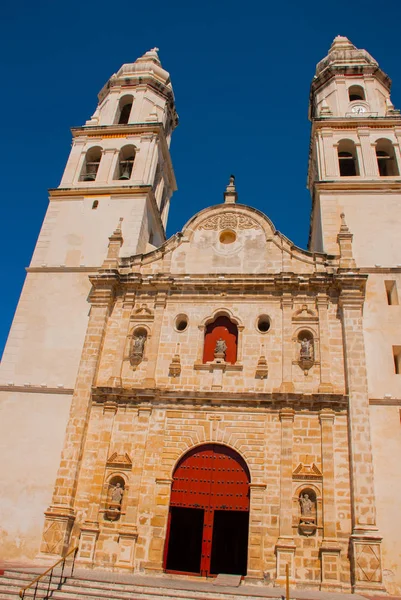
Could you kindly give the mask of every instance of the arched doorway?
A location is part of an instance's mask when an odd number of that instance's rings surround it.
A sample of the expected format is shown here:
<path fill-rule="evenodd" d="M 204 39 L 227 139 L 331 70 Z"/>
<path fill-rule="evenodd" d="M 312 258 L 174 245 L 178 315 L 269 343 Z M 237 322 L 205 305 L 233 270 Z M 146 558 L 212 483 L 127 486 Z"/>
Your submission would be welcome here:
<path fill-rule="evenodd" d="M 180 461 L 174 470 L 164 557 L 164 569 L 171 572 L 198 574 L 203 576 L 216 575 L 220 573 L 246 575 L 249 517 L 249 493 L 250 475 L 246 464 L 239 454 L 226 446 L 215 444 L 206 444 L 189 451 Z"/>

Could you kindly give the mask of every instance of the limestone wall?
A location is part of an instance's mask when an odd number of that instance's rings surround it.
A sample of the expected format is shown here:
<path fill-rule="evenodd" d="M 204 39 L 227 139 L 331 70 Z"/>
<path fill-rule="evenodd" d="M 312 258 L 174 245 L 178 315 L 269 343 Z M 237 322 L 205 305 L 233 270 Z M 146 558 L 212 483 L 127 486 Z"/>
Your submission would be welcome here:
<path fill-rule="evenodd" d="M 285 500 L 280 484 L 281 465 L 284 449 L 282 445 L 282 424 L 277 410 L 246 408 L 242 405 L 237 408 L 179 407 L 172 402 L 170 406 L 151 407 L 122 404 L 119 408 L 95 403 L 92 409 L 76 501 L 77 521 L 74 535 L 78 538 L 80 527 L 89 532 L 91 527 L 83 522 L 98 522 L 95 537 L 80 556 L 79 560 L 111 567 L 121 561 L 121 536 L 128 527 L 137 529 L 131 564 L 136 572 L 161 570 L 166 531 L 171 482 L 174 468 L 181 456 L 192 447 L 208 442 L 223 443 L 236 450 L 246 461 L 251 473 L 251 497 L 248 572 L 256 573 L 268 583 L 275 581 L 277 560 L 275 550 L 280 531 L 280 512 L 284 500 L 288 501 L 292 511 L 290 523 L 296 546 L 294 567 L 295 579 L 318 587 L 321 577 L 321 561 L 319 551 L 324 535 L 324 520 L 321 512 L 324 504 L 325 479 L 298 479 L 294 473 L 302 465 L 316 465 L 318 474 L 322 469 L 322 436 L 318 413 L 306 410 L 294 416 L 294 442 L 289 483 L 294 497 Z M 350 532 L 350 501 L 346 414 L 337 413 L 333 431 L 336 454 L 331 473 L 336 482 L 335 505 L 336 525 L 334 537 L 338 537 L 338 547 L 341 552 L 339 567 L 331 583 L 349 590 L 349 565 L 347 555 L 347 545 Z M 304 537 L 298 533 L 300 491 L 308 487 L 316 488 L 318 495 L 318 531 L 313 537 Z M 108 483 L 113 474 L 119 474 L 126 481 L 121 520 L 114 522 L 108 521 L 105 513 Z M 115 454 L 128 456 L 133 465 L 113 467 L 109 459 Z"/>
<path fill-rule="evenodd" d="M 388 406 L 372 405 L 370 409 L 373 452 L 373 459 L 375 475 L 375 489 L 377 505 L 377 521 L 379 530 L 383 537 L 382 547 L 383 563 L 383 575 L 387 591 L 391 594 L 399 595 L 401 591 L 401 554 L 400 537 L 401 533 L 399 509 L 399 499 L 401 495 L 401 468 L 399 459 L 401 455 L 400 418 L 400 405 Z"/>
<path fill-rule="evenodd" d="M 38 555 L 44 520 L 44 511 L 51 501 L 55 477 L 59 464 L 71 399 L 71 395 L 20 392 L 18 393 L 0 392 L 0 454 L 2 458 L 0 465 L 0 553 L 1 559 L 22 565 L 34 559 Z"/>

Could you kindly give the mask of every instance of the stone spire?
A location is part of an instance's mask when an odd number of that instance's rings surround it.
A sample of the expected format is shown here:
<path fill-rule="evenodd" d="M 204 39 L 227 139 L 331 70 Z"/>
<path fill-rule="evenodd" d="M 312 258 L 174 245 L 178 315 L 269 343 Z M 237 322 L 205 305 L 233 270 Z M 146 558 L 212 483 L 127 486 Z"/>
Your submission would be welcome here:
<path fill-rule="evenodd" d="M 226 190 L 224 193 L 224 202 L 228 204 L 234 204 L 236 201 L 238 196 L 236 191 L 235 182 L 235 176 L 231 175 L 229 180 L 229 184 L 227 185 Z"/>

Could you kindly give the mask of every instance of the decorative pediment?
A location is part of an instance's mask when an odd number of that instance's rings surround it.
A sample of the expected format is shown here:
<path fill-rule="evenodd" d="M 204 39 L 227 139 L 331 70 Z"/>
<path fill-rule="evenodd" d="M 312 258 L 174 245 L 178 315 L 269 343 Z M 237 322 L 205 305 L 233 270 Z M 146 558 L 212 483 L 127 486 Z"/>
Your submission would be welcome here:
<path fill-rule="evenodd" d="M 111 468 L 124 469 L 130 470 L 132 467 L 132 461 L 127 453 L 121 454 L 115 452 L 108 458 L 106 466 Z"/>
<path fill-rule="evenodd" d="M 152 310 L 144 303 L 142 303 L 139 307 L 135 308 L 130 318 L 131 320 L 135 320 L 137 322 L 145 321 L 149 321 L 153 320 L 154 316 L 154 314 Z"/>
<path fill-rule="evenodd" d="M 259 223 L 253 219 L 243 214 L 237 214 L 234 212 L 226 212 L 209 217 L 199 225 L 199 229 L 209 230 L 213 230 L 217 231 L 227 229 L 241 230 L 246 229 L 260 229 Z"/>
<path fill-rule="evenodd" d="M 322 473 L 314 463 L 308 464 L 300 463 L 293 472 L 293 480 L 322 480 Z"/>
<path fill-rule="evenodd" d="M 305 304 L 303 304 L 300 309 L 299 309 L 293 314 L 292 321 L 295 322 L 299 322 L 303 323 L 310 322 L 318 322 L 318 317 L 316 313 L 310 308 Z"/>

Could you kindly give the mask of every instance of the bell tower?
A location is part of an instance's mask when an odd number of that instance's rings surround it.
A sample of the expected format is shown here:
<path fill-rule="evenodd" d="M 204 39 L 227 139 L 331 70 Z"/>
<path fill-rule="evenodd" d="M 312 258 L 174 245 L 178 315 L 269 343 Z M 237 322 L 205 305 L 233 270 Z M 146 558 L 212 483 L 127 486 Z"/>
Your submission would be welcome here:
<path fill-rule="evenodd" d="M 72 147 L 59 188 L 49 190 L 49 205 L 30 265 L 1 364 L 0 385 L 13 395 L 19 389 L 33 393 L 72 393 L 87 325 L 89 308 L 87 298 L 90 289 L 89 274 L 95 272 L 105 260 L 110 235 L 121 219 L 122 244 L 120 256 L 145 253 L 163 244 L 171 196 L 177 188 L 169 150 L 172 134 L 178 122 L 170 74 L 161 66 L 156 47 L 132 63 L 125 64 L 110 78 L 98 95 L 98 104 L 93 115 L 83 126 L 72 128 Z"/>
<path fill-rule="evenodd" d="M 308 180 L 313 202 L 309 245 L 311 250 L 338 254 L 337 236 L 341 223 L 341 213 L 345 214 L 347 224 L 354 235 L 353 250 L 357 266 L 369 266 L 377 264 L 390 266 L 401 262 L 401 240 L 398 232 L 401 221 L 401 156 L 400 152 L 401 132 L 401 115 L 394 107 L 390 97 L 391 80 L 382 70 L 374 58 L 365 50 L 357 49 L 346 37 L 336 36 L 327 56 L 317 64 L 316 72 L 311 85 L 309 115 L 312 122 Z"/>

